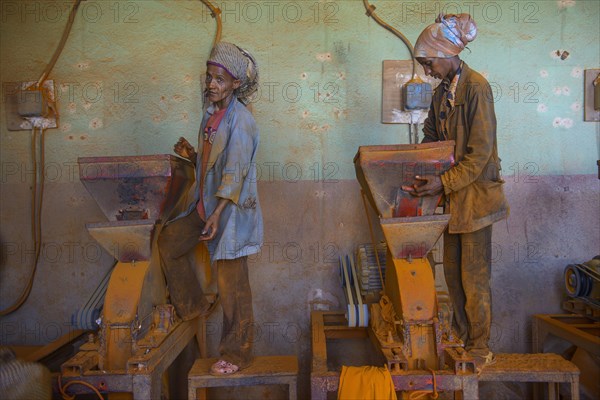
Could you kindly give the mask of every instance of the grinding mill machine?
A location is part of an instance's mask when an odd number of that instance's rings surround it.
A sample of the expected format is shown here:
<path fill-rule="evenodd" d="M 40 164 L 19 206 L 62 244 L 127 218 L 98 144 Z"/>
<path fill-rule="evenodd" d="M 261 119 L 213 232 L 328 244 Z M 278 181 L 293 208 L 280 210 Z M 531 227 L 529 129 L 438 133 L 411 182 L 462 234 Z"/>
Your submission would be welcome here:
<path fill-rule="evenodd" d="M 61 366 L 63 380 L 82 380 L 105 392 L 128 392 L 138 399 L 160 398 L 162 374 L 194 336 L 198 326 L 197 321 L 181 322 L 177 317 L 172 305 L 168 304 L 167 288 L 160 264 L 156 241 L 163 223 L 182 211 L 186 204 L 186 195 L 194 180 L 194 170 L 190 162 L 171 155 L 95 157 L 78 159 L 81 181 L 109 221 L 85 224 L 92 237 L 117 260 L 107 287 L 102 314 L 97 322 L 99 327 L 97 339 L 83 345 L 75 356 Z"/>
<path fill-rule="evenodd" d="M 386 271 L 382 297 L 379 303 L 369 305 L 370 330 L 392 370 L 442 369 L 445 363 L 445 349 L 458 348 L 462 345 L 451 331 L 451 308 L 447 296 L 436 292 L 433 268 L 427 256 L 449 223 L 450 214 L 434 214 L 441 196 L 413 197 L 401 187 L 415 184 L 415 176 L 440 175 L 454 164 L 454 141 L 432 143 L 403 145 L 361 146 L 354 160 L 357 177 L 364 194 L 379 217 L 379 222 L 387 244 Z"/>

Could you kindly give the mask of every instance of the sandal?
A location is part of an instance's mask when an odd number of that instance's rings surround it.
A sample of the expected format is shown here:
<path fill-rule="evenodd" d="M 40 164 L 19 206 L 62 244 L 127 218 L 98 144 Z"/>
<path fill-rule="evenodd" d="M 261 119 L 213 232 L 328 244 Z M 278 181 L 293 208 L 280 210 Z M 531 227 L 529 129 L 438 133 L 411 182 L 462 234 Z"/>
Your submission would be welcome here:
<path fill-rule="evenodd" d="M 475 366 L 475 372 L 479 375 L 481 374 L 483 369 L 487 366 L 492 365 L 496 363 L 496 359 L 494 354 L 490 351 L 487 354 L 483 355 L 474 354 L 470 354 L 473 358 Z"/>
<path fill-rule="evenodd" d="M 210 369 L 211 374 L 216 375 L 223 375 L 232 374 L 238 371 L 239 367 L 238 366 L 224 360 L 219 360 L 213 364 Z"/>

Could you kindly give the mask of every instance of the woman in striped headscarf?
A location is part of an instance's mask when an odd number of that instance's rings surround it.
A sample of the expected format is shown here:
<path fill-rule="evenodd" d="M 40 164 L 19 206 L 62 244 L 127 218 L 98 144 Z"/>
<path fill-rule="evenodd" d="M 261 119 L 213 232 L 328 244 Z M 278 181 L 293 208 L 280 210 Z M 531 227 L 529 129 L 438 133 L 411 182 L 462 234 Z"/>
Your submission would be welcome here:
<path fill-rule="evenodd" d="M 223 312 L 223 328 L 219 351 L 222 357 L 210 369 L 215 374 L 230 374 L 246 367 L 252 362 L 253 322 L 252 296 L 248 278 L 247 257 L 258 252 L 263 241 L 263 220 L 257 192 L 257 175 L 255 159 L 259 141 L 259 134 L 254 118 L 245 105 L 258 87 L 258 69 L 255 59 L 246 51 L 231 43 L 220 42 L 215 45 L 208 60 L 204 96 L 207 101 L 199 134 L 198 151 L 185 139 L 181 137 L 173 149 L 177 154 L 192 161 L 196 166 L 196 185 L 194 198 L 186 212 L 169 222 L 161 232 L 158 242 L 163 267 L 172 301 L 178 313 L 185 321 L 206 313 L 208 306 L 188 256 L 200 241 L 208 247 L 211 262 L 216 264 L 218 289 Z"/>
<path fill-rule="evenodd" d="M 492 92 L 488 81 L 460 59 L 458 54 L 477 36 L 477 26 L 469 14 L 440 16 L 420 34 L 415 45 L 415 57 L 423 67 L 426 74 L 442 80 L 434 93 L 431 106 L 424 127 L 424 142 L 455 140 L 455 165 L 440 176 L 417 176 L 413 186 L 403 188 L 416 196 L 445 194 L 445 211 L 451 214 L 448 229 L 444 236 L 444 268 L 446 280 L 454 307 L 454 327 L 479 369 L 493 361 L 493 355 L 489 347 L 491 320 L 491 246 L 492 224 L 508 216 L 509 208 L 503 192 L 496 138 L 496 119 Z"/>

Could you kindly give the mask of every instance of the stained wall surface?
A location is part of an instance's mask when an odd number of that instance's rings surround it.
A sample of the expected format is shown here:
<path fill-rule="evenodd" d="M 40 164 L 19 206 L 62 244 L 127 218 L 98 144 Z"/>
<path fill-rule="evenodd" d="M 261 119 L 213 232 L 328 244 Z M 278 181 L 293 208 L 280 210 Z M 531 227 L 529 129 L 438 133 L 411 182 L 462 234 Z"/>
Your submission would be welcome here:
<path fill-rule="evenodd" d="M 382 61 L 411 57 L 401 41 L 366 17 L 363 1 L 216 1 L 222 12 L 224 40 L 238 43 L 253 53 L 260 64 L 261 86 L 251 106 L 262 135 L 258 157 L 260 198 L 265 216 L 265 247 L 251 262 L 251 280 L 258 327 L 257 354 L 298 353 L 305 380 L 308 372 L 310 344 L 309 312 L 311 308 L 343 309 L 345 300 L 338 279 L 337 258 L 370 240 L 352 160 L 359 145 L 409 143 L 408 126 L 381 123 Z M 494 227 L 493 304 L 493 350 L 519 353 L 530 350 L 530 316 L 535 313 L 559 312 L 564 291 L 562 273 L 566 264 L 585 261 L 600 253 L 598 160 L 600 129 L 598 123 L 583 122 L 583 70 L 600 67 L 599 35 L 600 3 L 594 0 L 528 1 L 375 1 L 379 15 L 413 41 L 438 13 L 470 12 L 479 25 L 478 37 L 460 57 L 489 79 L 494 91 L 498 125 L 498 143 L 512 216 Z M 77 156 L 169 154 L 180 135 L 196 143 L 201 114 L 201 79 L 215 32 L 215 22 L 200 1 L 147 1 L 83 1 L 66 45 L 50 77 L 56 84 L 61 127 L 45 132 L 45 178 L 41 256 L 30 297 L 20 310 L 0 319 L 0 343 L 44 344 L 69 331 L 72 313 L 83 306 L 114 262 L 86 232 L 84 223 L 102 221 L 105 217 L 79 181 Z M 5 123 L 0 124 L 0 178 L 1 224 L 0 307 L 6 308 L 18 297 L 27 281 L 33 256 L 30 228 L 33 169 L 30 131 L 8 131 Z M 11 82 L 37 79 L 53 54 L 67 20 L 69 1 L 5 1 L 1 2 L 0 71 L 4 93 Z M 217 316 L 209 333 L 214 354 L 219 334 Z M 4 120 L 6 105 L 3 98 L 0 120 Z"/>

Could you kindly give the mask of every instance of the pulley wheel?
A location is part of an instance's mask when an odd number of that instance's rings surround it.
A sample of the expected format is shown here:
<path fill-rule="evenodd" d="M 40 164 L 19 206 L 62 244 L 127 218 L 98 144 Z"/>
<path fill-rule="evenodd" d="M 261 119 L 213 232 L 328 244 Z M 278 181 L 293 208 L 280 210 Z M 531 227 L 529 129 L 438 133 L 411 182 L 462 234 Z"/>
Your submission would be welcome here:
<path fill-rule="evenodd" d="M 585 296 L 591 287 L 588 282 L 587 276 L 579 270 L 578 266 L 574 264 L 569 264 L 565 269 L 565 289 L 567 290 L 567 294 L 572 297 L 578 297 Z"/>

